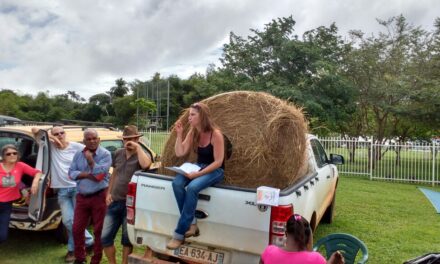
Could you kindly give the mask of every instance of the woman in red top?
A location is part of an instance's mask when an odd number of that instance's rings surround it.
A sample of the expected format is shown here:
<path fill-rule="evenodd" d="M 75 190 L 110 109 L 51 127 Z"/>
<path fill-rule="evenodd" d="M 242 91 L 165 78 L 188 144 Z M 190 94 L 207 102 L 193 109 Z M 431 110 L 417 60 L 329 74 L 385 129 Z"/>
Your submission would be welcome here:
<path fill-rule="evenodd" d="M 9 144 L 2 147 L 1 151 L 2 161 L 0 164 L 0 243 L 4 242 L 7 239 L 10 216 L 12 209 L 12 202 L 20 198 L 21 196 L 19 188 L 19 184 L 24 173 L 34 177 L 31 188 L 31 194 L 36 194 L 38 187 L 38 182 L 42 174 L 39 170 L 35 169 L 24 163 L 19 161 L 19 155 L 16 145 Z"/>

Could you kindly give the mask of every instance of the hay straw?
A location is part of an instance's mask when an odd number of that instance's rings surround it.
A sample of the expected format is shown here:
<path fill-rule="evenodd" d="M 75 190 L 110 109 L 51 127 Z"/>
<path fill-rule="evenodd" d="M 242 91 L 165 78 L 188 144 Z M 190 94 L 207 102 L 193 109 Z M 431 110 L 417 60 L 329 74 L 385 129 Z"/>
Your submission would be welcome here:
<path fill-rule="evenodd" d="M 238 91 L 220 94 L 201 101 L 209 106 L 211 115 L 214 121 L 229 139 L 234 147 L 230 159 L 225 162 L 225 183 L 241 187 L 255 188 L 259 186 L 270 186 L 283 189 L 298 180 L 304 171 L 306 148 L 306 140 L 307 126 L 301 110 L 292 104 L 274 97 L 266 93 Z M 185 157 L 179 158 L 175 156 L 174 145 L 176 138 L 176 134 L 173 130 L 166 144 L 163 153 L 162 162 L 164 166 L 172 166 L 179 165 L 188 160 L 194 162 L 196 158 L 195 152 Z M 184 127 L 184 135 L 189 131 L 188 116 L 188 109 L 180 117 Z M 160 172 L 172 175 L 170 171 L 163 169 Z"/>

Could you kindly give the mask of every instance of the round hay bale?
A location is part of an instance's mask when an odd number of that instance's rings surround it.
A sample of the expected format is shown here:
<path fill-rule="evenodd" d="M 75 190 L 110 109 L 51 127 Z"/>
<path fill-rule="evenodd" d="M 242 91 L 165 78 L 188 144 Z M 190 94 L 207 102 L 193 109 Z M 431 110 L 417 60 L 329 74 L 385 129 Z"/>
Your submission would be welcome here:
<path fill-rule="evenodd" d="M 307 126 L 302 111 L 292 104 L 266 93 L 258 92 L 237 91 L 217 95 L 201 101 L 208 105 L 213 120 L 232 144 L 232 155 L 225 163 L 225 183 L 240 187 L 255 188 L 259 186 L 269 186 L 283 189 L 294 183 L 304 172 Z M 163 151 L 162 162 L 163 166 L 175 166 L 187 161 L 196 162 L 196 154 L 192 153 L 186 157 L 179 158 L 175 156 L 174 147 L 177 132 L 172 131 Z M 189 131 L 188 116 L 189 112 L 187 108 L 179 118 L 184 126 L 184 136 Z M 170 171 L 162 168 L 160 172 L 170 175 L 175 175 Z"/>

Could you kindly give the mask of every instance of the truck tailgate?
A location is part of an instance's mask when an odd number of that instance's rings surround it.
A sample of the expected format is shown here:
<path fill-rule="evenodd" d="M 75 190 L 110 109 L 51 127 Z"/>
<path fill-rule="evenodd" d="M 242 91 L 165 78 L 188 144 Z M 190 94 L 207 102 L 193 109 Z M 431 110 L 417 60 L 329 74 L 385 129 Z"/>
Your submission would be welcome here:
<path fill-rule="evenodd" d="M 232 189 L 221 187 L 211 187 L 201 191 L 197 207 L 200 215 L 207 215 L 202 220 L 197 212 L 200 236 L 187 239 L 196 243 L 226 250 L 232 249 L 259 255 L 268 243 L 269 237 L 270 209 L 262 210 L 255 204 L 256 196 L 255 191 Z M 133 178 L 137 180 L 135 224 L 135 230 L 164 235 L 171 237 L 173 233 L 180 215 L 176 203 L 172 187 L 172 177 L 155 174 L 137 172 Z"/>

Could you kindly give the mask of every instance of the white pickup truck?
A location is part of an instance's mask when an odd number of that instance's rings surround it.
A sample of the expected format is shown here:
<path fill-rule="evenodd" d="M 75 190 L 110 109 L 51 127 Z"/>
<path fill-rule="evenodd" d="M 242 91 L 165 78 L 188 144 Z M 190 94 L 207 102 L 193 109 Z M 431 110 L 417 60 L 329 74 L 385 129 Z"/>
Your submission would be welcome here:
<path fill-rule="evenodd" d="M 331 224 L 334 211 L 336 189 L 338 180 L 338 172 L 335 164 L 344 164 L 343 156 L 332 154 L 328 158 L 323 147 L 316 137 L 308 135 L 308 172 L 295 184 L 280 191 L 279 206 L 264 206 L 256 204 L 256 189 L 240 188 L 228 185 L 219 184 L 201 191 L 197 207 L 196 214 L 200 231 L 200 236 L 186 239 L 184 245 L 175 250 L 167 250 L 166 245 L 172 235 L 179 217 L 179 213 L 172 189 L 172 183 L 173 177 L 157 174 L 137 171 L 129 184 L 127 199 L 127 217 L 129 237 L 134 246 L 148 246 L 148 253 L 143 256 L 130 255 L 129 263 L 162 263 L 161 260 L 195 263 L 258 263 L 260 255 L 268 244 L 283 245 L 285 238 L 285 225 L 288 218 L 292 213 L 297 213 L 302 215 L 310 221 L 313 230 L 321 220 Z"/>

